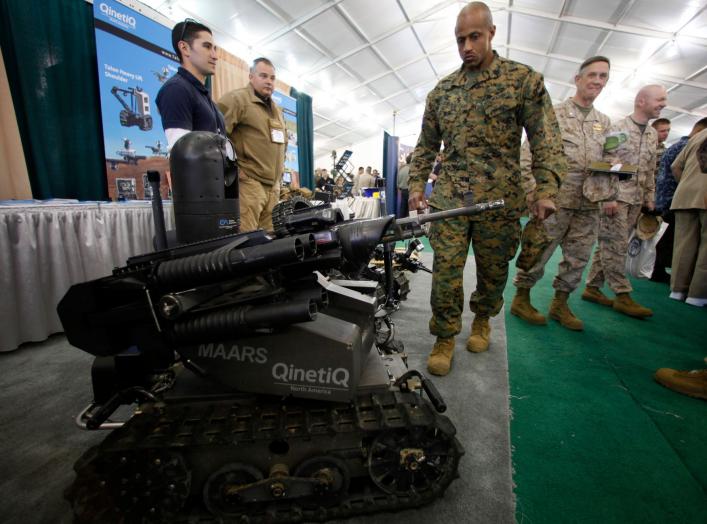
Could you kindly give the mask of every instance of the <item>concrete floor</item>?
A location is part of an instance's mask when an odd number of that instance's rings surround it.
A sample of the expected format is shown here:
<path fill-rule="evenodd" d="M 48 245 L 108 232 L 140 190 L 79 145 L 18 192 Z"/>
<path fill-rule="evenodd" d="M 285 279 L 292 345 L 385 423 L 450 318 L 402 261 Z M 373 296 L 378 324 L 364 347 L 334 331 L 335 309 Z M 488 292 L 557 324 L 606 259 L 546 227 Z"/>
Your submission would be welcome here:
<path fill-rule="evenodd" d="M 71 510 L 62 493 L 73 481 L 73 464 L 86 449 L 102 440 L 107 433 L 81 431 L 74 425 L 73 418 L 91 399 L 90 368 L 93 357 L 69 346 L 63 335 L 55 335 L 43 343 L 26 345 L 13 352 L 0 354 L 0 389 L 3 393 L 3 402 L 0 408 L 0 450 L 0 491 L 4 499 L 0 507 L 0 523 L 67 523 L 72 521 Z M 447 414 L 457 427 L 458 437 L 467 452 L 460 464 L 460 477 L 451 484 L 444 497 L 421 509 L 349 519 L 350 523 L 392 524 L 413 522 L 440 523 L 513 523 L 515 507 L 513 495 L 510 457 L 508 368 L 503 313 L 493 319 L 490 351 L 474 355 L 464 349 L 473 316 L 467 311 L 464 317 L 465 329 L 459 337 L 452 372 L 447 377 L 434 379 L 448 406 Z M 399 339 L 405 343 L 410 366 L 424 371 L 426 358 L 434 340 L 428 332 L 430 275 L 422 272 L 411 276 L 413 290 L 394 318 Z M 470 257 L 465 274 L 465 286 L 467 299 L 475 282 L 473 262 Z M 425 260 L 431 268 L 430 255 L 426 253 Z"/>

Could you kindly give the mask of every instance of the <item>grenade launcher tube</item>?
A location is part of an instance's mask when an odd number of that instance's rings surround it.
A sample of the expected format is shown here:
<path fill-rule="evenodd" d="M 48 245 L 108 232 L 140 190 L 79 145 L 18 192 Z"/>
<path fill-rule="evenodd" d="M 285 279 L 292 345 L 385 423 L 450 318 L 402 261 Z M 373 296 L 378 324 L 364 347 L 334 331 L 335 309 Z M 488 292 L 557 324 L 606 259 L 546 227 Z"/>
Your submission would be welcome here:
<path fill-rule="evenodd" d="M 234 307 L 203 313 L 175 323 L 172 330 L 173 336 L 180 345 L 193 340 L 213 340 L 226 337 L 232 337 L 258 329 L 280 328 L 297 323 L 312 321 L 316 319 L 318 309 L 315 299 L 301 299 L 296 301 L 259 305 L 249 305 Z"/>
<path fill-rule="evenodd" d="M 314 239 L 311 235 L 303 235 L 296 237 L 288 237 L 249 247 L 241 248 L 233 248 L 225 247 L 214 251 L 162 262 L 157 268 L 155 273 L 157 284 L 165 286 L 192 286 L 259 272 L 285 264 L 302 261 L 306 253 L 316 249 Z"/>

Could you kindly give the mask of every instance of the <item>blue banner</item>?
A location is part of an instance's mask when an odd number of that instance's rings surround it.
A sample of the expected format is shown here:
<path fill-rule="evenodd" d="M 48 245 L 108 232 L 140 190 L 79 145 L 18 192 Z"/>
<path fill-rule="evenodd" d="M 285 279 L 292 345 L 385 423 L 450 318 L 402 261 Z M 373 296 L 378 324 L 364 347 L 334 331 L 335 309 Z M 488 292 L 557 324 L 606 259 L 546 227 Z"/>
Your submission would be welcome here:
<path fill-rule="evenodd" d="M 275 91 L 272 96 L 273 100 L 282 110 L 287 132 L 288 141 L 285 162 L 285 172 L 283 176 L 283 182 L 287 184 L 294 183 L 295 187 L 299 187 L 299 167 L 297 133 L 297 105 L 295 99 L 280 92 Z"/>
<path fill-rule="evenodd" d="M 168 197 L 168 186 L 165 173 L 169 168 L 166 139 L 154 100 L 163 83 L 177 71 L 179 61 L 171 46 L 171 29 L 133 9 L 113 0 L 95 0 L 93 5 L 104 144 L 109 194 L 112 199 L 121 200 L 151 197 L 145 174 L 149 170 L 158 170 L 162 175 L 162 195 Z"/>
<path fill-rule="evenodd" d="M 163 83 L 177 72 L 180 62 L 171 45 L 171 28 L 116 0 L 94 0 L 94 18 L 105 155 L 109 195 L 114 200 L 151 198 L 145 174 L 149 170 L 158 170 L 162 175 L 162 196 L 168 199 L 168 186 L 165 174 L 169 168 L 167 145 L 160 116 L 154 100 Z M 297 137 L 297 112 L 295 99 L 280 92 L 274 92 L 273 99 L 282 109 L 287 131 L 288 144 L 286 153 L 284 183 L 299 185 Z"/>

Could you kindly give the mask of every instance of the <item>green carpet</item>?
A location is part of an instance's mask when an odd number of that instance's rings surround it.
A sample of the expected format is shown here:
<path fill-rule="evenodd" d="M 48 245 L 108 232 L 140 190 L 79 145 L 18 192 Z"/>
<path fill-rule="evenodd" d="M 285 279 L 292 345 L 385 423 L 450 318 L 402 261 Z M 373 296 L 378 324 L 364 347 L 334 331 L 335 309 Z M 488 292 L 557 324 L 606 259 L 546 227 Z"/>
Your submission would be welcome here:
<path fill-rule="evenodd" d="M 509 313 L 515 289 L 510 280 L 505 293 L 512 418 L 511 427 L 517 522 L 527 523 L 572 522 L 707 522 L 707 402 L 679 395 L 656 384 L 651 376 L 658 367 L 693 369 L 707 366 L 702 359 L 707 355 L 707 308 L 697 308 L 668 299 L 668 285 L 635 280 L 633 298 L 655 311 L 652 319 L 636 320 L 580 299 L 581 288 L 570 297 L 570 307 L 585 323 L 585 332 L 570 332 L 551 319 L 548 326 L 530 326 Z M 554 292 L 551 285 L 560 257 L 559 248 L 547 266 L 546 275 L 532 291 L 532 303 L 545 314 Z"/>

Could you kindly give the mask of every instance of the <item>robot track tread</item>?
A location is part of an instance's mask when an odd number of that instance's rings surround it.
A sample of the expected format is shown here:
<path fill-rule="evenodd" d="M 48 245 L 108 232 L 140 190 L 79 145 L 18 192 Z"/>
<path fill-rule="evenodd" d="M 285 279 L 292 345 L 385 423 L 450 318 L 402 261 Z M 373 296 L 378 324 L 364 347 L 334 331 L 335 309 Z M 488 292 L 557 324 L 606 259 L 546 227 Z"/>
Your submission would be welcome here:
<path fill-rule="evenodd" d="M 261 396 L 235 397 L 219 400 L 200 399 L 167 401 L 143 405 L 140 413 L 83 455 L 75 466 L 77 479 L 65 496 L 72 503 L 76 523 L 144 523 L 243 524 L 323 521 L 385 511 L 397 511 L 418 507 L 440 496 L 457 475 L 458 462 L 464 452 L 455 435 L 455 428 L 446 416 L 438 414 L 427 400 L 414 391 L 392 391 L 363 395 L 348 403 L 326 403 L 297 399 L 280 400 Z"/>

